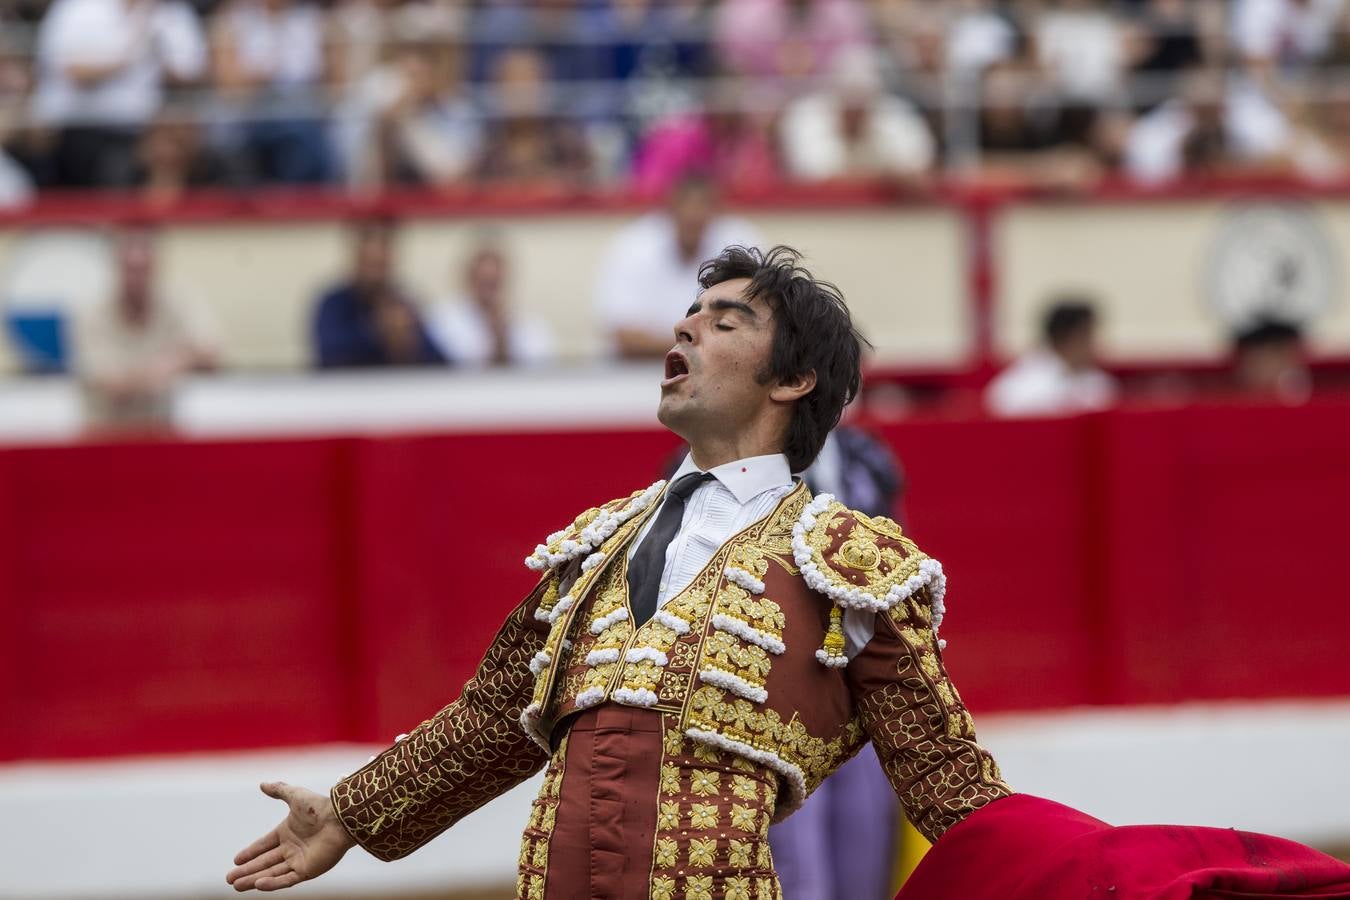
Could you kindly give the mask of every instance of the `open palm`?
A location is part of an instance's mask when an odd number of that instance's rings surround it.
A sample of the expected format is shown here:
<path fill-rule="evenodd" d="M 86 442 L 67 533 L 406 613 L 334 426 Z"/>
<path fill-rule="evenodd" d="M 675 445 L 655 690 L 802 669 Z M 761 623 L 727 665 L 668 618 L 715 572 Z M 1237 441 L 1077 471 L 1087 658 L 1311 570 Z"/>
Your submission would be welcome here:
<path fill-rule="evenodd" d="M 237 891 L 257 890 L 270 891 L 282 889 L 317 877 L 332 868 L 355 843 L 337 819 L 328 797 L 280 782 L 273 782 L 260 785 L 263 794 L 288 803 L 289 813 L 278 826 L 237 854 L 234 859 L 235 866 L 225 878 Z"/>

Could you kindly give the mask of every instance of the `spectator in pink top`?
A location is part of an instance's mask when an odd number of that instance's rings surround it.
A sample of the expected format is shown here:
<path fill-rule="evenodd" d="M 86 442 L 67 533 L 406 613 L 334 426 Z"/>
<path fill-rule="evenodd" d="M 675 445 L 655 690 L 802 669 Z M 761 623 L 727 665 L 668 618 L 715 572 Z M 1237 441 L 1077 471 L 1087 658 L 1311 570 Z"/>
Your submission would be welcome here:
<path fill-rule="evenodd" d="M 869 41 L 865 7 L 855 0 L 724 0 L 716 14 L 714 33 L 719 61 L 729 72 L 758 77 L 804 77 L 827 71 L 840 50 L 866 45 Z"/>

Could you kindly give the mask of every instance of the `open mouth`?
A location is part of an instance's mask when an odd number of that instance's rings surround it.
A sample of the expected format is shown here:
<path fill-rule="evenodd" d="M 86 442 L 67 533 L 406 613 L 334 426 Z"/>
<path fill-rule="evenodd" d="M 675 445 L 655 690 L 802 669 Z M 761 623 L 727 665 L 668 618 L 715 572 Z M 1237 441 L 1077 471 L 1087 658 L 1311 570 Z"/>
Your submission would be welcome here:
<path fill-rule="evenodd" d="M 662 383 L 662 387 L 670 386 L 688 377 L 689 373 L 688 361 L 679 350 L 671 350 L 665 358 L 665 368 L 664 373 L 665 377 Z"/>

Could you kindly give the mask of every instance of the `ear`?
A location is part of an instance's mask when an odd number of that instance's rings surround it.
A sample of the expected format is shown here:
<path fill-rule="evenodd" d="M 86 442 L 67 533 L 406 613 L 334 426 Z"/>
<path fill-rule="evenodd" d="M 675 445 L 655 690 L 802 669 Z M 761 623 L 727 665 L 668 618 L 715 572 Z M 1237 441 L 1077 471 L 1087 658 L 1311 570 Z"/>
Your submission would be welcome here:
<path fill-rule="evenodd" d="M 816 385 L 817 378 L 814 369 L 804 374 L 779 381 L 770 391 L 770 398 L 776 402 L 787 403 L 798 400 L 810 393 Z"/>

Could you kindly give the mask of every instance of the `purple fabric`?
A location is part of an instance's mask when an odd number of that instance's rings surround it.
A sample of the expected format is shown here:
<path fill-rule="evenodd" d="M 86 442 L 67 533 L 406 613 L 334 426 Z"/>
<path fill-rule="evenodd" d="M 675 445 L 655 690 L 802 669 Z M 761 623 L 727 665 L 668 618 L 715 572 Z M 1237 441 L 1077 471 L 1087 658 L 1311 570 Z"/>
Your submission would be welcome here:
<path fill-rule="evenodd" d="M 794 815 L 769 830 L 769 839 L 785 900 L 885 900 L 892 896 L 891 881 L 898 803 L 869 742 L 857 756 L 828 778 Z"/>

